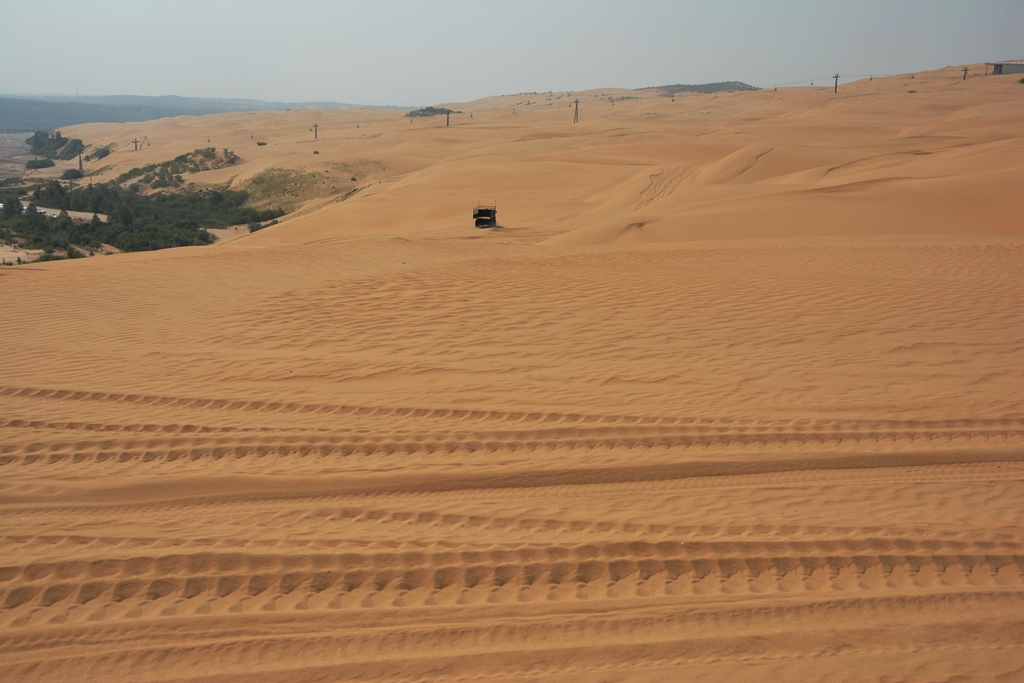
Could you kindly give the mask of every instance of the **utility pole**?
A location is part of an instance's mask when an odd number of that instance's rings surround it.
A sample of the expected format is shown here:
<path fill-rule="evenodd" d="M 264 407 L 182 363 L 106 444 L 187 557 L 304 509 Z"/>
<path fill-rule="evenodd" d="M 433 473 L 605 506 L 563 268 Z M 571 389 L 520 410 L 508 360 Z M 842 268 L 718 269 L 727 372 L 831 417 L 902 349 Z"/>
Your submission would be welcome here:
<path fill-rule="evenodd" d="M 447 128 L 450 124 L 450 112 L 446 112 L 446 126 Z"/>
<path fill-rule="evenodd" d="M 134 139 L 133 142 L 135 147 L 135 151 L 138 151 L 138 146 L 140 141 L 138 139 Z"/>
<path fill-rule="evenodd" d="M 574 103 L 575 105 L 574 119 L 574 123 L 578 123 L 578 107 L 579 101 L 577 98 Z"/>
<path fill-rule="evenodd" d="M 318 130 L 318 124 L 314 123 L 312 127 L 313 129 L 314 134 L 314 138 L 317 139 L 318 137 L 318 133 L 317 128 Z"/>
<path fill-rule="evenodd" d="M 79 159 L 79 170 L 82 171 L 83 167 L 82 152 L 80 151 L 78 155 Z"/>
<path fill-rule="evenodd" d="M 837 72 L 834 76 L 835 82 L 834 93 L 837 93 L 838 83 L 838 79 L 840 76 Z"/>
<path fill-rule="evenodd" d="M 964 75 L 962 80 L 966 80 L 966 77 L 969 69 L 965 66 L 962 70 Z"/>

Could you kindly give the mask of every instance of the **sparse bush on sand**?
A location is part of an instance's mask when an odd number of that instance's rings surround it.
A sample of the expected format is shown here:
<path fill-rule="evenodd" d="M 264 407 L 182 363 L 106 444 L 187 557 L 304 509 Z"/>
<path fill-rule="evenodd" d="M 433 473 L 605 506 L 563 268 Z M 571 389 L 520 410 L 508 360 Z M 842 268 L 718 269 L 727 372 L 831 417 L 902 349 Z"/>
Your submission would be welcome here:
<path fill-rule="evenodd" d="M 97 148 L 92 152 L 84 157 L 88 161 L 96 160 L 100 160 L 109 156 L 112 152 L 110 145 Z"/>
<path fill-rule="evenodd" d="M 248 224 L 248 229 L 250 233 L 255 232 L 270 226 L 277 225 L 278 223 L 277 219 L 274 219 L 269 222 L 265 224 L 261 224 L 261 223 L 257 221 L 253 221 Z"/>

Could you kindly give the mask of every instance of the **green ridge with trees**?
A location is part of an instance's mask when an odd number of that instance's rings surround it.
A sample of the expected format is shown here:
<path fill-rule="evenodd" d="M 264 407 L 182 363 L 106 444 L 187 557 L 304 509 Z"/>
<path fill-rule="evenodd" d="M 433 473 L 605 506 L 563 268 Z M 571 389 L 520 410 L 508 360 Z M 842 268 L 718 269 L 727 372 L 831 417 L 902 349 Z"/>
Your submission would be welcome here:
<path fill-rule="evenodd" d="M 458 112 L 449 109 L 430 106 L 410 111 L 406 114 L 406 117 L 421 117 L 428 116 L 445 115 Z"/>
<path fill-rule="evenodd" d="M 661 96 L 668 97 L 672 97 L 679 93 L 690 93 L 711 94 L 721 92 L 750 91 L 756 91 L 761 89 L 735 80 L 734 81 L 720 82 L 701 84 L 679 84 L 653 87 L 647 89 L 661 91 Z"/>

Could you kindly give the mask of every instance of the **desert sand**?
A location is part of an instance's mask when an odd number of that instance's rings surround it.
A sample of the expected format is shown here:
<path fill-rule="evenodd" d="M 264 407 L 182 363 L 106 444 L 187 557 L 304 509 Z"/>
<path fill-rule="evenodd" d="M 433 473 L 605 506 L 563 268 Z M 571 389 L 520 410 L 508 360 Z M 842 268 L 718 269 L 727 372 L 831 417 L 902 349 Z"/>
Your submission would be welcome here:
<path fill-rule="evenodd" d="M 1015 77 L 970 77 L 952 68 L 840 85 L 675 97 L 620 90 L 506 96 L 453 105 L 452 121 L 367 110 L 261 112 L 66 129 L 90 144 L 117 143 L 99 179 L 209 145 L 234 149 L 241 163 L 185 179 L 240 188 L 268 169 L 288 169 L 309 181 L 281 224 L 210 246 L 0 269 L 0 679 L 7 681 L 775 681 L 1017 681 L 1024 677 L 1024 87 Z M 498 229 L 476 229 L 470 216 L 478 201 L 498 203 Z"/>

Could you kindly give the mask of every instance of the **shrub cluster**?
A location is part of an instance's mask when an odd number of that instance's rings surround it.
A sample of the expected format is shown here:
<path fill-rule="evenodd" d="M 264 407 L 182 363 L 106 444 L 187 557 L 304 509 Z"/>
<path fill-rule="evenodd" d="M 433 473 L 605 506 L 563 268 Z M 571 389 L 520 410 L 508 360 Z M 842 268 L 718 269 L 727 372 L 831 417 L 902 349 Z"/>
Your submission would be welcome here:
<path fill-rule="evenodd" d="M 45 158 L 41 159 L 33 159 L 26 162 L 26 169 L 30 170 L 53 167 L 56 164 L 50 159 Z"/>

